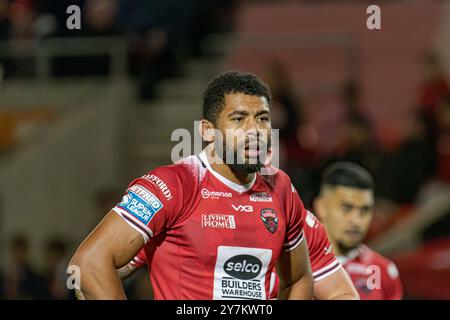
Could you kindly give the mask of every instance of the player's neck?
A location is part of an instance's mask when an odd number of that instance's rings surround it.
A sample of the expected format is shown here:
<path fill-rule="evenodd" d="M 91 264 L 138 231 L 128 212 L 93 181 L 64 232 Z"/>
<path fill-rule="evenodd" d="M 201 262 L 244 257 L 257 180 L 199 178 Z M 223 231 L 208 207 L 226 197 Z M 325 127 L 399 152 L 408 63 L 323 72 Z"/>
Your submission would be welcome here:
<path fill-rule="evenodd" d="M 359 249 L 361 244 L 358 245 L 358 246 L 350 248 L 346 247 L 344 247 L 335 242 L 330 240 L 330 241 L 332 245 L 333 251 L 336 257 L 349 258 L 351 258 L 352 259 L 357 253 Z"/>
<path fill-rule="evenodd" d="M 225 178 L 235 183 L 242 185 L 249 184 L 254 178 L 255 173 L 251 174 L 249 174 L 238 172 L 233 171 L 231 167 L 229 165 L 225 164 L 219 164 L 213 163 L 212 165 L 211 163 L 211 168 L 216 172 Z"/>
<path fill-rule="evenodd" d="M 207 153 L 204 153 L 210 166 L 215 172 L 228 180 L 240 185 L 245 185 L 251 183 L 254 179 L 256 173 L 250 173 L 250 174 L 238 172 L 234 171 L 230 166 L 224 163 L 221 163 L 217 161 L 212 161 Z"/>

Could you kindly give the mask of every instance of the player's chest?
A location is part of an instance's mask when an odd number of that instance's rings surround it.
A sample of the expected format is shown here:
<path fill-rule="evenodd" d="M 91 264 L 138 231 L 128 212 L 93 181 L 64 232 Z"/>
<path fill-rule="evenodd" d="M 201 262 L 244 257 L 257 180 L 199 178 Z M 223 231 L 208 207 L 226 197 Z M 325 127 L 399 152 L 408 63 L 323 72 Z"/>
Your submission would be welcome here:
<path fill-rule="evenodd" d="M 213 246 L 228 245 L 245 247 L 268 248 L 272 249 L 282 247 L 284 241 L 286 229 L 285 213 L 281 204 L 276 198 L 264 193 L 236 193 L 204 189 L 189 217 L 181 226 L 180 232 L 183 236 L 183 240 L 188 242 L 201 240 Z"/>
<path fill-rule="evenodd" d="M 349 263 L 344 266 L 346 270 L 350 276 L 354 285 L 358 292 L 360 296 L 361 300 L 379 300 L 384 298 L 384 293 L 382 283 L 382 275 L 380 269 L 377 265 L 373 264 Z"/>

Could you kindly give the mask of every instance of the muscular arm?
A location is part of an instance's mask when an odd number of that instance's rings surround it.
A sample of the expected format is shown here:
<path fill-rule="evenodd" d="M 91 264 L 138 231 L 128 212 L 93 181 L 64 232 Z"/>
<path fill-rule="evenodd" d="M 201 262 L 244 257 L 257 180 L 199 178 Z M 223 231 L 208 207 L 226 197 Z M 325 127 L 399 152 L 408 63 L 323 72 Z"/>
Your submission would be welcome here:
<path fill-rule="evenodd" d="M 276 266 L 278 275 L 280 279 L 279 294 L 278 299 L 289 299 L 308 300 L 313 298 L 313 279 L 310 266 L 308 250 L 305 239 L 295 249 L 291 251 L 283 252 L 280 257 Z"/>
<path fill-rule="evenodd" d="M 341 266 L 338 270 L 329 276 L 314 283 L 314 296 L 319 300 L 359 300 L 359 295 L 356 290 L 349 276 L 345 270 Z"/>
<path fill-rule="evenodd" d="M 115 212 L 110 212 L 84 241 L 79 247 L 69 265 L 75 265 L 79 267 L 81 275 L 80 292 L 76 295 L 89 299 L 126 299 L 124 291 L 116 269 L 126 265 L 136 254 L 144 244 L 144 240 L 141 234 L 136 231 L 124 222 Z"/>

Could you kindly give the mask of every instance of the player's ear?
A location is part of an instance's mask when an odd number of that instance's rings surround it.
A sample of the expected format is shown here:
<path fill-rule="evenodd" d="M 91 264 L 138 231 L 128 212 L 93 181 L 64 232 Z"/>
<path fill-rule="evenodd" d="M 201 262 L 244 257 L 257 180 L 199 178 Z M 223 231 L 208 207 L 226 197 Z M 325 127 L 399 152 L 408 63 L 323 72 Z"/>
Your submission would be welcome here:
<path fill-rule="evenodd" d="M 205 119 L 202 119 L 200 122 L 199 127 L 199 131 L 202 138 L 205 142 L 213 142 L 215 138 L 215 134 L 214 125 L 209 121 Z"/>

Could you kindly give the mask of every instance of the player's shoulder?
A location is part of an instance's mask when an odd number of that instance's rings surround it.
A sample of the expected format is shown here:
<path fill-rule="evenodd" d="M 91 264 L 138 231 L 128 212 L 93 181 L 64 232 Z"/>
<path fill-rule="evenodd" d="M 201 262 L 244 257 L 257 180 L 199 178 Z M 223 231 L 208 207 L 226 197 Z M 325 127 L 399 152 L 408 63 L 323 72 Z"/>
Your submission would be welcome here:
<path fill-rule="evenodd" d="M 313 230 L 321 227 L 321 224 L 317 217 L 310 211 L 308 210 L 306 210 L 305 224 L 305 228 Z"/>
<path fill-rule="evenodd" d="M 150 171 L 141 178 L 147 179 L 147 180 L 157 176 L 168 180 L 168 183 L 178 182 L 185 182 L 187 181 L 191 184 L 200 178 L 204 170 L 201 161 L 195 156 L 189 156 L 182 159 L 175 162 L 175 163 L 158 167 Z"/>
<path fill-rule="evenodd" d="M 370 264 L 375 265 L 380 267 L 381 271 L 386 273 L 393 279 L 397 278 L 399 274 L 398 270 L 394 262 L 372 249 L 365 245 L 362 245 L 361 250 L 361 252 L 365 258 L 366 262 Z"/>
<path fill-rule="evenodd" d="M 304 210 L 306 212 L 304 221 L 305 221 L 303 228 L 305 235 L 309 242 L 313 243 L 314 242 L 323 243 L 324 241 L 328 241 L 328 240 L 325 229 L 323 225 L 320 221 L 315 214 L 308 210 Z"/>
<path fill-rule="evenodd" d="M 271 166 L 265 168 L 265 172 L 268 174 L 261 174 L 262 177 L 265 182 L 273 189 L 278 191 L 285 190 L 293 192 L 297 192 L 296 191 L 291 182 L 291 180 L 289 176 L 282 170 L 281 169 Z"/>
<path fill-rule="evenodd" d="M 136 183 L 149 184 L 161 190 L 165 196 L 171 198 L 173 190 L 186 190 L 187 187 L 192 188 L 196 186 L 196 181 L 200 181 L 204 172 L 202 172 L 202 168 L 201 161 L 195 156 L 189 156 L 172 164 L 160 166 L 148 172 L 139 178 L 132 182 L 132 184 Z"/>

